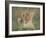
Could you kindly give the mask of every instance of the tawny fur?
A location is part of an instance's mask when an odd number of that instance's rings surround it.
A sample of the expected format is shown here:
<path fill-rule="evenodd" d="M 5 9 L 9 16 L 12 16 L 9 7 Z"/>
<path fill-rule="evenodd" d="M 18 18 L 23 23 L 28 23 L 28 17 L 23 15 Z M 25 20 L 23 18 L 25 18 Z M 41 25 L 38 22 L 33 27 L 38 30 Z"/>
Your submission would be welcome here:
<path fill-rule="evenodd" d="M 31 29 L 35 29 L 35 27 L 32 21 L 34 16 L 34 13 L 32 12 L 32 13 L 29 13 L 25 11 L 25 13 L 19 13 L 19 14 L 16 14 L 17 17 L 19 18 L 17 20 L 18 20 L 18 23 L 23 23 L 24 26 L 23 26 L 24 28 L 31 28 Z M 22 21 L 21 20 L 22 20 Z M 21 21 L 21 22 L 20 22 Z"/>
<path fill-rule="evenodd" d="M 24 28 L 28 28 L 35 29 L 35 27 L 32 21 L 33 19 L 33 13 L 22 13 L 21 16 L 22 14 L 22 18 L 24 22 Z"/>

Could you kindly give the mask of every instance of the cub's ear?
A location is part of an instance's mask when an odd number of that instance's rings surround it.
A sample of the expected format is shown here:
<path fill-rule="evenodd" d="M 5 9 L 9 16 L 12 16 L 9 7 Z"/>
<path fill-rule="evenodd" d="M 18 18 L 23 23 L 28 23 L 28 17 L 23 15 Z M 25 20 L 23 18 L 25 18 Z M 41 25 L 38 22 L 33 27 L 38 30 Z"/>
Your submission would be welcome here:
<path fill-rule="evenodd" d="M 35 13 L 36 12 L 33 12 L 29 14 L 32 16 L 33 17 Z"/>

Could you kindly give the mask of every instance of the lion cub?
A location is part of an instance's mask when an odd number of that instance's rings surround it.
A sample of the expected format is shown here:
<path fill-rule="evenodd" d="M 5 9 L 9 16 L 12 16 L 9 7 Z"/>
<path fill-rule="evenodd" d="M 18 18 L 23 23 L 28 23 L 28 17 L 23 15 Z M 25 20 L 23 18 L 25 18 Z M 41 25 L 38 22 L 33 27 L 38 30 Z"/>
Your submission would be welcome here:
<path fill-rule="evenodd" d="M 24 28 L 29 28 L 33 30 L 35 29 L 35 27 L 32 21 L 33 19 L 33 13 L 22 13 L 21 16 L 23 17 L 21 17 L 23 20 Z"/>

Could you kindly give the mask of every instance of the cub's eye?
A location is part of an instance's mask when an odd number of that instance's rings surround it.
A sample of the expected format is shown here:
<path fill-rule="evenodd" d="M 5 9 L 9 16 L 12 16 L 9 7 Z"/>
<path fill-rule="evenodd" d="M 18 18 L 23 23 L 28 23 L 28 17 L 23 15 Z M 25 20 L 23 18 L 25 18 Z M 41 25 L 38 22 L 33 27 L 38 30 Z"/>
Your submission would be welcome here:
<path fill-rule="evenodd" d="M 23 16 L 24 18 L 24 15 Z"/>

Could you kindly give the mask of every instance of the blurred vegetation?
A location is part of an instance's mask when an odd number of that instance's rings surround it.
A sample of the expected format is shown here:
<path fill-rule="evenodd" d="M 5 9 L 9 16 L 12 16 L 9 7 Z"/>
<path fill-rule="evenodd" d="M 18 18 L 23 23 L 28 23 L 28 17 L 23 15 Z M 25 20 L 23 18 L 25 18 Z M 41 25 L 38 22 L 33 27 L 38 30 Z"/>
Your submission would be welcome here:
<path fill-rule="evenodd" d="M 23 28 L 23 24 L 18 24 L 17 21 L 16 13 L 20 14 L 21 12 L 25 13 L 23 11 L 27 9 L 29 10 L 27 11 L 31 10 L 29 11 L 34 11 L 35 13 L 35 14 L 33 18 L 33 23 L 35 27 L 35 30 L 39 30 L 40 28 L 40 8 L 32 8 L 26 7 L 28 8 L 24 7 L 13 7 L 12 10 L 12 31 L 18 31 L 29 30 L 33 30 L 29 28 L 30 29 L 26 28 Z"/>

